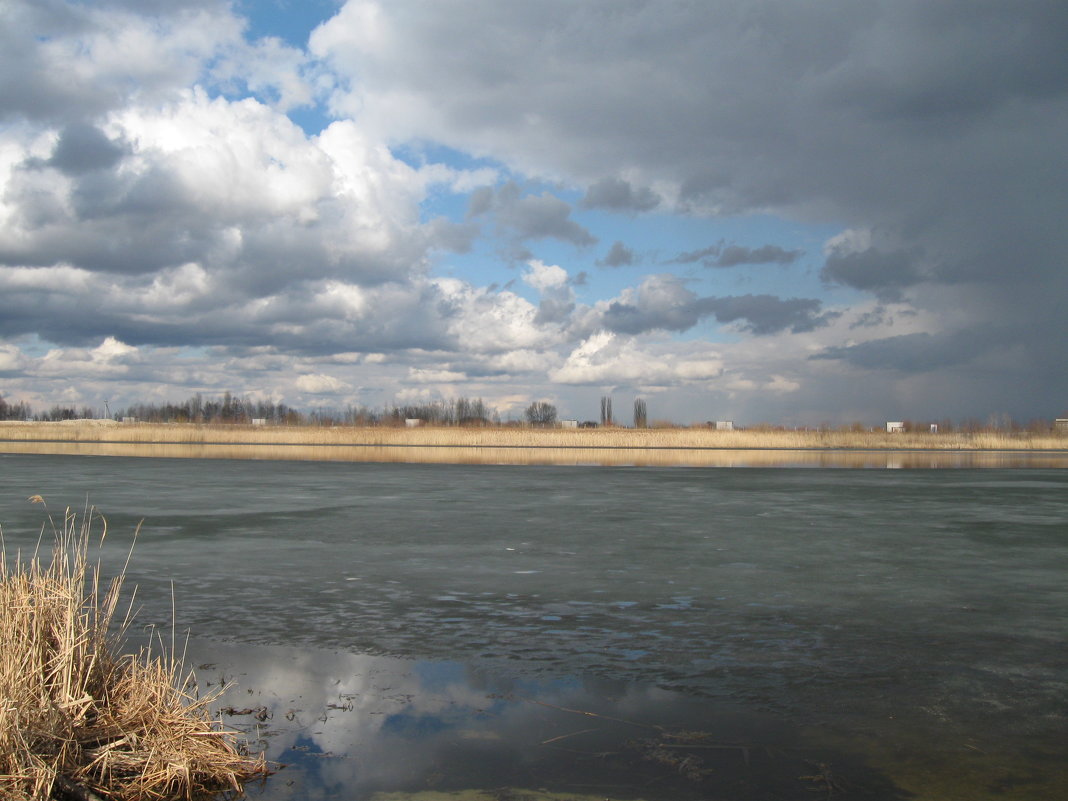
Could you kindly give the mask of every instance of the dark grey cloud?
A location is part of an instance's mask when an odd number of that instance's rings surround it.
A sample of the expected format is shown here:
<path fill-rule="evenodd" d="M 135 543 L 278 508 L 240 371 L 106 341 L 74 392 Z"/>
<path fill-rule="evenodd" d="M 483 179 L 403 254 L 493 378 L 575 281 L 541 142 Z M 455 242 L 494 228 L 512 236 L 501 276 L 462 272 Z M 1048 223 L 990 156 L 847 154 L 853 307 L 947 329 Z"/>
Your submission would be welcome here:
<path fill-rule="evenodd" d="M 831 347 L 809 358 L 820 359 L 841 360 L 853 366 L 868 370 L 890 370 L 911 374 L 958 367 L 978 358 L 985 350 L 1004 341 L 1000 336 L 980 329 L 937 334 L 915 333 L 883 338 L 853 345 Z"/>
<path fill-rule="evenodd" d="M 52 156 L 42 164 L 57 169 L 69 175 L 79 175 L 99 169 L 111 168 L 130 152 L 129 146 L 122 142 L 113 142 L 105 133 L 95 126 L 83 123 L 73 123 L 66 126 L 61 132 Z"/>
<path fill-rule="evenodd" d="M 575 309 L 575 303 L 567 294 L 558 293 L 543 297 L 540 301 L 534 323 L 540 325 L 565 323 Z"/>
<path fill-rule="evenodd" d="M 776 245 L 768 244 L 755 248 L 720 243 L 706 248 L 680 253 L 666 263 L 688 264 L 700 262 L 706 267 L 726 268 L 747 265 L 774 264 L 785 265 L 794 263 L 803 253 L 799 250 L 788 250 Z"/>
<path fill-rule="evenodd" d="M 616 301 L 609 304 L 602 321 L 605 328 L 616 333 L 635 335 L 658 330 L 682 332 L 690 329 L 700 321 L 702 315 L 694 303 L 662 308 L 651 308 Z"/>
<path fill-rule="evenodd" d="M 28 287 L 7 283 L 0 274 L 0 336 L 15 338 L 34 333 L 54 345 L 91 348 L 110 336 L 137 346 L 250 348 L 270 346 L 288 354 L 323 355 L 356 350 L 389 351 L 416 348 L 427 350 L 456 348 L 457 342 L 447 331 L 448 320 L 462 312 L 432 284 L 381 289 L 371 296 L 375 312 L 356 316 L 348 308 L 335 303 L 320 281 L 293 283 L 285 293 L 257 299 L 241 289 L 222 286 L 208 296 L 189 301 L 179 299 L 147 308 L 140 305 L 151 287 L 151 280 L 138 276 L 124 276 L 118 284 L 104 277 L 76 278 L 57 276 L 50 284 Z"/>
<path fill-rule="evenodd" d="M 469 222 L 455 223 L 445 218 L 436 218 L 429 223 L 429 245 L 434 248 L 462 254 L 470 252 L 474 241 L 480 232 L 479 225 Z"/>
<path fill-rule="evenodd" d="M 634 251 L 626 246 L 620 241 L 615 241 L 603 259 L 597 259 L 598 266 L 615 267 L 628 266 L 635 263 L 635 256 Z"/>
<path fill-rule="evenodd" d="M 635 187 L 630 183 L 622 179 L 609 177 L 600 180 L 589 187 L 581 202 L 582 206 L 589 208 L 600 208 L 615 211 L 630 211 L 634 212 L 649 211 L 657 207 L 662 199 L 648 187 Z"/>
<path fill-rule="evenodd" d="M 743 329 L 755 335 L 768 335 L 788 330 L 796 333 L 807 332 L 826 325 L 837 316 L 838 312 L 823 312 L 819 299 L 781 298 L 770 295 L 752 295 L 713 297 L 701 297 L 686 287 L 680 279 L 670 275 L 649 276 L 636 290 L 609 304 L 603 314 L 602 325 L 609 330 L 633 335 L 655 330 L 684 331 L 693 327 L 703 318 L 711 316 L 721 323 L 739 323 Z"/>
<path fill-rule="evenodd" d="M 700 261 L 713 260 L 719 255 L 721 249 L 721 245 L 715 245 L 692 251 L 688 251 L 680 253 L 675 257 L 666 263 L 688 264 L 695 263 Z"/>
<path fill-rule="evenodd" d="M 655 330 L 685 331 L 697 324 L 703 315 L 700 305 L 702 301 L 693 291 L 687 288 L 682 280 L 670 274 L 648 276 L 637 289 L 623 293 L 619 299 L 610 303 L 604 311 L 599 324 L 613 332 L 633 335 Z"/>
<path fill-rule="evenodd" d="M 591 233 L 570 218 L 571 206 L 559 198 L 546 193 L 535 196 L 528 196 L 520 199 L 498 214 L 498 220 L 506 226 L 515 230 L 521 239 L 555 238 L 581 246 L 594 244 L 597 240 Z"/>
<path fill-rule="evenodd" d="M 493 187 L 485 186 L 474 189 L 469 196 L 466 216 L 468 220 L 472 219 L 487 213 L 493 208 L 496 195 L 496 191 Z"/>
<path fill-rule="evenodd" d="M 861 314 L 854 322 L 849 325 L 851 329 L 876 327 L 882 325 L 892 326 L 895 318 L 891 315 L 886 307 L 881 304 L 874 308 Z M 904 313 L 915 317 L 915 312 L 908 311 Z"/>
<path fill-rule="evenodd" d="M 568 242 L 579 247 L 595 244 L 597 240 L 587 229 L 571 219 L 572 208 L 567 202 L 547 192 L 536 194 L 524 194 L 522 188 L 514 182 L 508 182 L 496 189 L 484 187 L 473 192 L 468 204 L 467 219 L 471 220 L 484 216 L 491 216 L 498 226 L 519 242 L 550 238 Z"/>
<path fill-rule="evenodd" d="M 804 333 L 827 325 L 838 315 L 834 312 L 821 312 L 822 303 L 818 300 L 797 298 L 785 299 L 766 294 L 707 298 L 703 299 L 697 304 L 702 313 L 711 314 L 721 323 L 740 322 L 743 328 L 757 335 L 768 335 L 788 330 L 794 333 Z"/>
<path fill-rule="evenodd" d="M 884 301 L 900 300 L 903 290 L 924 280 L 917 266 L 918 254 L 900 250 L 885 252 L 873 247 L 856 252 L 831 251 L 820 273 L 821 279 L 830 283 L 836 283 L 871 292 Z"/>
<path fill-rule="evenodd" d="M 722 249 L 714 263 L 718 267 L 729 267 L 754 264 L 775 264 L 784 265 L 794 263 L 803 253 L 799 250 L 787 250 L 775 245 L 764 245 L 755 249 L 736 245 L 729 245 Z"/>

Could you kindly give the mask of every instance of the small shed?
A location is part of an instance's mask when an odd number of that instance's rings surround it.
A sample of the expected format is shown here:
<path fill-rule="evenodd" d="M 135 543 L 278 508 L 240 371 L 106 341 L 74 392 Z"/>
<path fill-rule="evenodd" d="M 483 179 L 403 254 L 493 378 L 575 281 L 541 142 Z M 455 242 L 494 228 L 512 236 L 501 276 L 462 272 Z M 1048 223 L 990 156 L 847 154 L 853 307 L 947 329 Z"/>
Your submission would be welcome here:
<path fill-rule="evenodd" d="M 413 428 L 417 427 L 421 425 L 423 421 L 417 418 L 406 418 L 405 421 L 405 427 L 409 428 Z"/>
<path fill-rule="evenodd" d="M 559 423 L 560 427 L 567 429 L 567 428 L 576 429 L 578 428 L 578 420 L 573 420 L 568 419 L 566 420 L 560 420 Z"/>
<path fill-rule="evenodd" d="M 266 418 L 252 418 L 251 423 L 254 426 L 266 426 Z"/>
<path fill-rule="evenodd" d="M 1054 420 L 1054 431 L 1068 433 L 1068 418 L 1058 418 Z"/>
<path fill-rule="evenodd" d="M 720 431 L 734 431 L 734 425 L 733 421 L 715 421 L 715 430 Z"/>
<path fill-rule="evenodd" d="M 905 429 L 903 421 L 888 421 L 886 424 L 886 429 L 887 433 L 903 433 Z"/>

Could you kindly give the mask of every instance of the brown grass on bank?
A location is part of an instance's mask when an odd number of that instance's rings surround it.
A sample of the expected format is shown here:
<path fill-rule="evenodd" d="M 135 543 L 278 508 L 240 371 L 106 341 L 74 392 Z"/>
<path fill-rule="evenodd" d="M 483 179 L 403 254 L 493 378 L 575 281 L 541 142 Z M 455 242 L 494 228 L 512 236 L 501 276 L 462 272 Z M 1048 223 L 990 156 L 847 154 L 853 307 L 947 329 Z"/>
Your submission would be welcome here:
<path fill-rule="evenodd" d="M 103 589 L 99 564 L 89 565 L 90 509 L 80 523 L 68 508 L 47 565 L 38 553 L 9 562 L 5 547 L 0 546 L 0 800 L 51 799 L 146 801 L 195 798 L 226 791 L 240 791 L 241 782 L 267 770 L 264 761 L 242 754 L 229 732 L 220 731 L 206 708 L 214 696 L 195 698 L 185 688 L 195 686 L 179 660 L 145 649 L 138 655 L 119 655 L 120 635 L 128 622 L 115 619 L 124 577 L 121 573 Z"/>
<path fill-rule="evenodd" d="M 639 429 L 615 427 L 589 429 L 485 427 L 419 427 L 415 428 L 213 425 L 185 423 L 163 424 L 139 423 L 121 424 L 110 421 L 73 421 L 58 423 L 0 423 L 0 441 L 125 442 L 195 444 L 362 445 L 392 447 L 555 448 L 645 448 L 923 450 L 1068 450 L 1068 436 L 1062 433 L 1037 434 L 1004 432 L 902 433 L 835 431 L 743 430 L 717 431 L 703 427 Z"/>

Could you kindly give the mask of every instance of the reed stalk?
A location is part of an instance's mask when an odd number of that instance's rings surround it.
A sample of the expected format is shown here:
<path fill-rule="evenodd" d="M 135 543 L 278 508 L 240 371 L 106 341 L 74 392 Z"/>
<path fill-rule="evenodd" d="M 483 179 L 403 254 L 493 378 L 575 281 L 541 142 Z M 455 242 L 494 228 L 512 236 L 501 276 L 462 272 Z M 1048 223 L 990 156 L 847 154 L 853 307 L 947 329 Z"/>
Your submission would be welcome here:
<path fill-rule="evenodd" d="M 120 645 L 130 616 L 117 617 L 126 568 L 104 585 L 99 562 L 90 564 L 91 523 L 102 524 L 100 543 L 106 535 L 106 522 L 91 508 L 79 516 L 68 509 L 61 524 L 52 524 L 55 542 L 48 560 L 37 550 L 27 559 L 20 554 L 11 560 L 0 538 L 0 801 L 51 799 L 153 801 L 199 798 L 227 791 L 239 792 L 243 781 L 267 771 L 263 759 L 246 756 L 231 733 L 220 730 L 207 708 L 217 695 L 194 696 L 195 680 L 171 650 L 146 648 L 136 655 L 121 653 Z"/>

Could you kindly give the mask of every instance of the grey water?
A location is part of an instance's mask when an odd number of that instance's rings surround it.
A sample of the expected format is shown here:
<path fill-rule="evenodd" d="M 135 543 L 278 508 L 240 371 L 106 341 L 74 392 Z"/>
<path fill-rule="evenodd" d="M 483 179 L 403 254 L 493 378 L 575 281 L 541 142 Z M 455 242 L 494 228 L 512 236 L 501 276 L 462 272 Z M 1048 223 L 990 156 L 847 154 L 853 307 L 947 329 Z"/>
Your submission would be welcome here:
<path fill-rule="evenodd" d="M 276 736 L 268 751 L 299 767 L 266 782 L 263 797 L 349 798 L 376 790 L 476 784 L 478 769 L 447 781 L 413 756 L 399 758 L 406 778 L 382 778 L 349 752 L 396 754 L 459 732 L 480 748 L 530 726 L 514 722 L 532 709 L 529 697 L 553 698 L 538 709 L 601 709 L 590 735 L 571 735 L 584 721 L 540 731 L 546 739 L 577 746 L 612 717 L 657 724 L 705 710 L 720 755 L 751 771 L 755 745 L 824 753 L 868 776 L 865 797 L 905 798 L 919 788 L 976 785 L 975 797 L 1045 798 L 1064 778 L 1068 719 L 1068 472 L 1062 469 L 901 470 L 438 465 L 0 455 L 0 517 L 7 553 L 33 548 L 47 510 L 26 498 L 40 493 L 54 519 L 90 504 L 108 521 L 104 563 L 122 565 L 134 530 L 141 525 L 127 580 L 137 585 L 138 621 L 170 630 L 173 603 L 179 629 L 193 631 L 196 658 L 214 666 L 213 643 L 252 699 L 268 699 Z M 732 784 L 733 798 L 809 797 L 814 788 L 767 770 L 769 786 Z M 314 779 L 307 754 L 340 756 L 343 779 Z M 386 728 L 402 702 L 421 733 Z M 695 786 L 695 797 L 719 797 L 700 784 L 715 772 L 711 767 Z M 506 782 L 477 760 L 492 787 Z M 508 725 L 486 725 L 487 708 Z M 630 703 L 625 716 L 608 699 Z M 551 786 L 546 772 L 528 780 Z"/>

